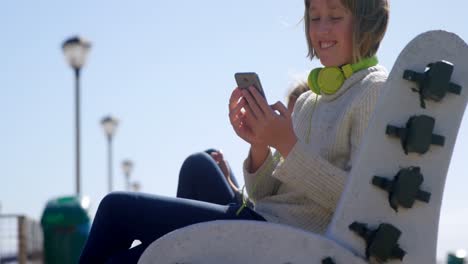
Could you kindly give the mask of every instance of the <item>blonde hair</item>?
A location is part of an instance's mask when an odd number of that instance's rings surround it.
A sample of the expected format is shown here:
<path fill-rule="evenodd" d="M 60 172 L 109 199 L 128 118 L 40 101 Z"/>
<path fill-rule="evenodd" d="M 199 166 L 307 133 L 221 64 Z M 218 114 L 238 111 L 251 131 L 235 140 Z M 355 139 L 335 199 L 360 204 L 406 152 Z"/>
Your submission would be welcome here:
<path fill-rule="evenodd" d="M 389 6 L 387 0 L 340 0 L 342 5 L 351 12 L 353 19 L 353 64 L 364 58 L 370 57 L 375 55 L 385 34 L 389 18 Z M 307 56 L 311 59 L 318 56 L 313 48 L 311 40 L 309 36 L 309 23 L 310 19 L 309 14 L 310 0 L 305 0 L 305 11 L 304 15 L 305 31 L 308 47 L 308 52 Z"/>
<path fill-rule="evenodd" d="M 293 100 L 297 100 L 300 96 L 302 94 L 310 89 L 307 83 L 307 82 L 300 80 L 302 81 L 298 81 L 290 90 L 287 97 L 287 103 L 291 102 Z"/>

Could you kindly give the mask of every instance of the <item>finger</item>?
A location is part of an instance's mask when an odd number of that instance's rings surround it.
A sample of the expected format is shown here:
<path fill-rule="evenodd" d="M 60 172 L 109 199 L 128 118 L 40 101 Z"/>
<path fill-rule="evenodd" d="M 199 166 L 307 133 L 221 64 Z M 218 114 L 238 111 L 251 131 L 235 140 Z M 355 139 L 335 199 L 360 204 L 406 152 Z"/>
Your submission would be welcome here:
<path fill-rule="evenodd" d="M 242 119 L 238 117 L 234 118 L 236 119 L 231 120 L 231 124 L 234 128 L 237 133 L 237 130 L 241 127 L 242 123 Z"/>
<path fill-rule="evenodd" d="M 221 157 L 217 156 L 215 157 L 213 157 L 213 158 L 218 165 L 222 165 L 221 164 L 223 160 L 219 158 Z"/>
<path fill-rule="evenodd" d="M 243 115 L 242 110 L 247 104 L 246 100 L 245 99 L 241 99 L 234 107 L 230 109 L 229 113 L 229 117 L 231 121 L 235 120 L 236 119 L 241 115 Z"/>
<path fill-rule="evenodd" d="M 252 95 L 248 90 L 243 90 L 242 93 L 244 97 L 247 102 L 248 106 L 250 106 L 250 107 L 257 118 L 260 118 L 264 116 L 264 114 L 263 112 L 258 105 L 258 104 Z"/>
<path fill-rule="evenodd" d="M 247 104 L 244 106 L 245 112 L 243 116 L 243 120 L 246 121 L 246 125 L 247 125 L 251 128 L 253 128 L 257 123 L 258 118 L 257 117 L 254 113 L 250 105 L 248 104 Z"/>
<path fill-rule="evenodd" d="M 241 89 L 237 88 L 235 88 L 231 94 L 229 101 L 229 107 L 230 109 L 234 107 L 239 101 L 242 96 L 242 92 Z"/>
<path fill-rule="evenodd" d="M 247 103 L 245 99 L 243 97 L 240 102 L 229 112 L 229 117 L 231 121 L 241 118 L 245 115 L 245 106 L 247 106 Z"/>
<path fill-rule="evenodd" d="M 217 162 L 219 162 L 219 154 L 217 152 L 213 152 L 209 154 L 211 155 L 210 156 Z"/>
<path fill-rule="evenodd" d="M 285 105 L 279 101 L 272 105 L 271 104 L 271 109 L 276 110 L 280 113 L 281 116 L 290 117 L 290 113 Z"/>
<path fill-rule="evenodd" d="M 267 114 L 272 112 L 266 100 L 254 86 L 250 86 L 248 89 L 259 106 L 263 113 Z"/>
<path fill-rule="evenodd" d="M 214 159 L 218 162 L 222 162 L 224 158 L 222 153 L 220 152 L 222 151 L 214 151 L 216 152 L 212 152 L 211 155 L 213 158 Z"/>
<path fill-rule="evenodd" d="M 236 113 L 230 116 L 231 125 L 232 125 L 237 135 L 238 135 L 242 138 L 250 142 L 250 141 L 252 137 L 252 131 L 248 123 L 248 122 L 253 123 L 252 119 L 253 120 L 252 116 L 251 111 L 249 108 L 247 110 L 241 109 L 245 111 Z M 249 113 L 246 112 L 250 111 Z"/>

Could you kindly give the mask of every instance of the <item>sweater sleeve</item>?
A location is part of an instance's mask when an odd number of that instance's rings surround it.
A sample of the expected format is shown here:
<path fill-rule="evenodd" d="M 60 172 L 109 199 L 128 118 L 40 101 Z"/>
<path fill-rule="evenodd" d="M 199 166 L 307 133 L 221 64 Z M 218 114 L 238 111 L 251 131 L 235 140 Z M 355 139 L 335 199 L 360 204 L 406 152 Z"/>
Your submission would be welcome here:
<path fill-rule="evenodd" d="M 243 164 L 244 180 L 246 189 L 250 199 L 254 202 L 268 196 L 272 195 L 275 191 L 280 182 L 276 179 L 272 177 L 273 172 L 279 161 L 280 156 L 276 153 L 273 155 L 270 148 L 267 158 L 257 171 L 249 174 L 248 168 L 250 168 L 250 153 L 246 160 L 245 160 Z"/>
<path fill-rule="evenodd" d="M 366 129 L 372 112 L 373 111 L 381 83 L 376 82 L 365 89 L 363 93 L 351 107 L 352 114 L 351 119 L 351 127 L 350 136 L 351 146 L 349 166 L 344 170 L 332 164 L 322 157 L 299 139 L 289 154 L 276 170 L 273 176 L 285 183 L 289 184 L 302 191 L 326 210 L 334 211 L 346 183 L 347 178 L 356 155 L 359 144 Z"/>

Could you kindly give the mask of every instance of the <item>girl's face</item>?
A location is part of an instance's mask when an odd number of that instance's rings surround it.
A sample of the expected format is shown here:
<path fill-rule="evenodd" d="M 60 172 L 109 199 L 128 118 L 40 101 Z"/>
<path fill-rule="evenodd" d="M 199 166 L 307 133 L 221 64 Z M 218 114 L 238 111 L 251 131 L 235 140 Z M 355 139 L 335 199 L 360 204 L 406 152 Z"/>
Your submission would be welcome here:
<path fill-rule="evenodd" d="M 322 64 L 327 67 L 348 64 L 352 62 L 353 41 L 352 36 L 353 26 L 352 22 L 353 18 L 351 12 L 344 7 L 339 0 L 310 0 L 309 17 L 309 38 L 311 39 L 312 45 Z"/>

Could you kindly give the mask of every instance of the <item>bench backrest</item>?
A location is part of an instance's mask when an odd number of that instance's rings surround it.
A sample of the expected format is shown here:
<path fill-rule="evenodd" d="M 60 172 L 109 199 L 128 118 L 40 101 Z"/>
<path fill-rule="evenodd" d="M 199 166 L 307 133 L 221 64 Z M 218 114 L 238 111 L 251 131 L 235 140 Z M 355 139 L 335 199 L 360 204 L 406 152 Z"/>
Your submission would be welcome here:
<path fill-rule="evenodd" d="M 360 150 L 358 159 L 354 166 L 342 197 L 326 236 L 359 255 L 391 263 L 435 263 L 439 217 L 445 181 L 454 145 L 467 101 L 468 89 L 468 47 L 464 41 L 454 34 L 442 31 L 432 31 L 420 35 L 408 44 L 398 58 L 385 85 L 382 97 L 379 101 Z M 421 93 L 438 100 L 439 86 L 443 86 L 450 77 L 450 89 L 457 90 L 456 83 L 462 87 L 460 96 L 449 92 L 438 102 L 431 100 L 421 100 Z M 426 90 L 420 93 L 414 91 L 421 87 L 415 82 L 402 78 L 410 79 L 412 74 L 426 72 L 423 76 L 415 74 L 414 78 L 426 78 L 418 80 Z M 445 62 L 431 65 L 432 72 L 427 72 L 426 65 L 443 60 L 454 64 L 453 73 L 449 76 L 450 64 Z M 399 173 L 391 197 L 383 188 L 391 189 L 392 183 L 385 180 L 392 180 Z M 395 137 L 397 134 L 408 141 L 406 147 L 407 155 L 400 139 Z M 404 129 L 410 117 L 419 116 L 408 123 L 412 130 Z M 428 140 L 434 140 L 427 150 L 423 143 Z M 422 175 L 423 181 L 417 190 L 410 186 L 420 183 Z M 420 132 L 431 130 L 431 121 L 434 121 L 432 133 Z M 419 200 L 411 201 L 415 195 Z M 397 259 L 403 255 L 403 262 Z M 426 152 L 417 153 L 412 151 Z"/>

